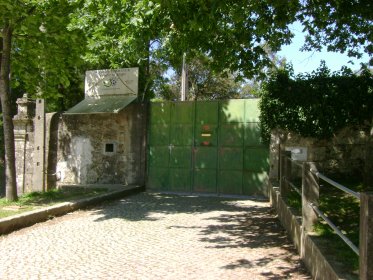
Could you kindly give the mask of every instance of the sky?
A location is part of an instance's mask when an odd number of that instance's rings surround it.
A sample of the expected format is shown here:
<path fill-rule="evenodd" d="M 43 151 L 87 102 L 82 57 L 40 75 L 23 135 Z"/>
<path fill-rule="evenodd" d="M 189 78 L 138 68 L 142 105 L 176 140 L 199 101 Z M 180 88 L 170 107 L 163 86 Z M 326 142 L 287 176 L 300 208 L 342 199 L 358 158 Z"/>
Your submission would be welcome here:
<path fill-rule="evenodd" d="M 342 66 L 347 66 L 353 70 L 359 70 L 361 61 L 365 63 L 369 61 L 368 55 L 364 55 L 362 59 L 359 60 L 354 58 L 349 57 L 345 54 L 336 53 L 332 52 L 327 52 L 326 49 L 319 52 L 302 52 L 298 50 L 303 46 L 304 40 L 304 35 L 302 32 L 302 28 L 300 23 L 296 23 L 291 26 L 291 30 L 296 34 L 291 45 L 283 46 L 281 51 L 277 54 L 282 57 L 285 57 L 288 62 L 292 62 L 295 74 L 310 72 L 317 69 L 320 65 L 320 60 L 325 60 L 326 64 L 331 71 L 336 71 L 340 70 Z M 348 62 L 353 60 L 354 65 Z"/>

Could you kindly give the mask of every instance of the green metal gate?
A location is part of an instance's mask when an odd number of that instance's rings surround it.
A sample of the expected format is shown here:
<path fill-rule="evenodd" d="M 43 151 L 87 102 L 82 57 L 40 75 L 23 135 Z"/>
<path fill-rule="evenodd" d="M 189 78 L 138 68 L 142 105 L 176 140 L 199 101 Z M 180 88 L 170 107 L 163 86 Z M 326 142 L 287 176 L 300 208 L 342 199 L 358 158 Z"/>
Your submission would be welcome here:
<path fill-rule="evenodd" d="M 147 188 L 162 191 L 192 192 L 249 195 L 264 193 L 264 183 L 267 177 L 268 163 L 268 147 L 263 145 L 260 138 L 258 99 L 236 99 L 223 101 L 171 102 L 155 102 L 150 105 L 150 125 L 148 141 L 148 169 Z"/>

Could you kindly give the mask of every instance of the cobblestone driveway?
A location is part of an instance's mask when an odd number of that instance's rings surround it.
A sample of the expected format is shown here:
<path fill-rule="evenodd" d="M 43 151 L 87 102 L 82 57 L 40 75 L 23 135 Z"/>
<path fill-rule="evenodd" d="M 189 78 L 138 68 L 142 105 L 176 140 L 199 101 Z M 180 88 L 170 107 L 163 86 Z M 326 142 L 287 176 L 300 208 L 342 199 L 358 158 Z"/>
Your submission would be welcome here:
<path fill-rule="evenodd" d="M 30 227 L 0 238 L 0 279 L 167 279 L 310 279 L 283 230 L 266 202 L 241 199 L 210 197 L 180 196 L 162 194 L 143 193 L 114 202 L 107 203 L 95 208 L 84 211 L 80 211 Z"/>

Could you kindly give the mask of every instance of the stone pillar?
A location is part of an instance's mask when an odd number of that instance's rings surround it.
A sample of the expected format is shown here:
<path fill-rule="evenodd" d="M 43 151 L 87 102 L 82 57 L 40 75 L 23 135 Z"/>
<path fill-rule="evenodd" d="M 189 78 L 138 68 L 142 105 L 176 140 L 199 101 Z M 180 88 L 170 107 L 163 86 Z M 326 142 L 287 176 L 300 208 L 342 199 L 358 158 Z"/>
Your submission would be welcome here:
<path fill-rule="evenodd" d="M 287 151 L 281 151 L 280 154 L 280 191 L 282 198 L 286 198 L 290 190 L 289 189 L 290 187 L 286 180 L 291 180 L 291 172 L 292 174 L 291 167 L 291 163 L 289 159 L 290 156 L 291 158 L 291 152 Z"/>
<path fill-rule="evenodd" d="M 318 171 L 317 170 L 315 163 L 311 162 L 303 162 L 302 189 L 302 216 L 303 226 L 302 226 L 304 230 L 309 232 L 313 231 L 313 227 L 316 222 L 318 218 L 316 213 L 310 205 L 311 204 L 318 206 L 319 204 L 319 188 L 318 177 L 313 173 Z M 311 172 L 312 169 L 315 172 Z"/>
<path fill-rule="evenodd" d="M 361 193 L 360 202 L 360 231 L 359 254 L 359 275 L 361 280 L 368 280 L 373 279 L 373 217 L 373 192 L 369 193 Z"/>
<path fill-rule="evenodd" d="M 32 187 L 28 183 L 33 174 L 31 158 L 30 149 L 32 150 L 33 140 L 33 118 L 35 114 L 35 102 L 28 99 L 27 94 L 24 94 L 22 98 L 17 99 L 18 110 L 17 114 L 13 119 L 14 128 L 15 144 L 16 170 L 17 186 L 17 190 L 18 194 L 22 194 Z"/>
<path fill-rule="evenodd" d="M 270 153 L 269 157 L 270 165 L 269 175 L 269 179 L 273 179 L 277 181 L 279 181 L 280 177 L 279 173 L 280 173 L 279 169 L 280 163 L 280 134 L 278 130 L 273 130 L 271 133 L 270 143 L 269 145 Z"/>

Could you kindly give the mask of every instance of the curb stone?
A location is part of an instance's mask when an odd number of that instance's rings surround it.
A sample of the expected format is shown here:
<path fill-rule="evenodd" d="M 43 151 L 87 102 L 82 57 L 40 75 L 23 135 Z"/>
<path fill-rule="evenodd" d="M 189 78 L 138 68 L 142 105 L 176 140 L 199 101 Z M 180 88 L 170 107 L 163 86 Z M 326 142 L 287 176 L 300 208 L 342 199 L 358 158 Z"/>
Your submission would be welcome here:
<path fill-rule="evenodd" d="M 40 222 L 46 221 L 52 217 L 61 216 L 70 212 L 90 206 L 98 204 L 108 200 L 112 200 L 145 191 L 145 186 L 128 186 L 119 190 L 111 191 L 107 193 L 92 197 L 84 198 L 71 202 L 65 202 L 23 213 L 0 219 L 0 235 L 9 233 L 15 230 L 30 226 Z"/>

